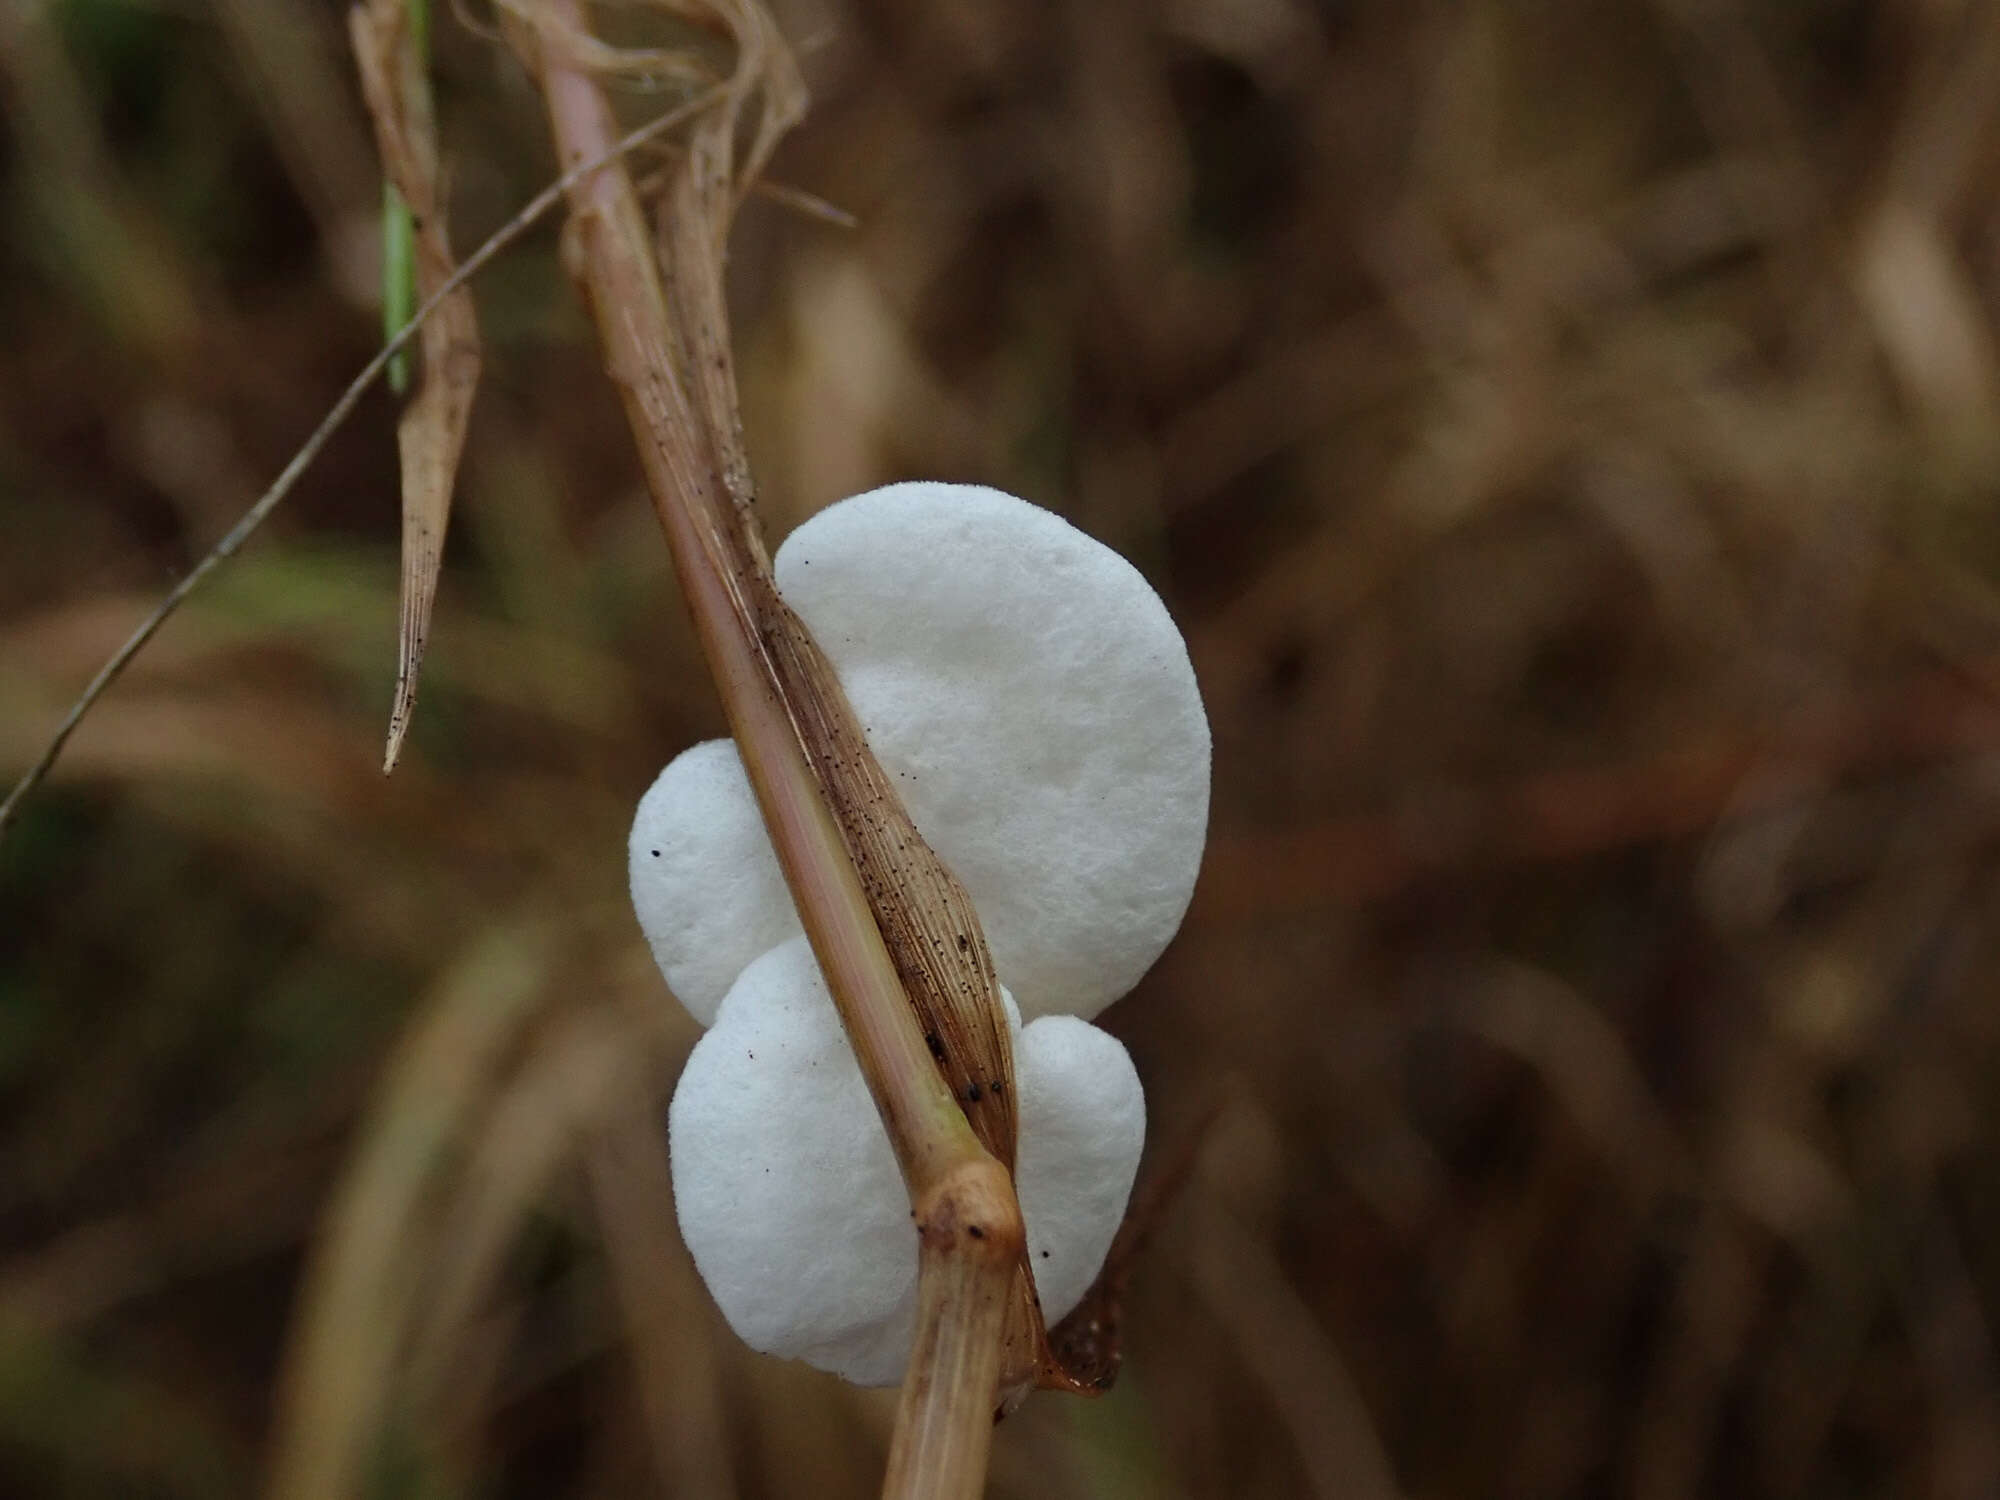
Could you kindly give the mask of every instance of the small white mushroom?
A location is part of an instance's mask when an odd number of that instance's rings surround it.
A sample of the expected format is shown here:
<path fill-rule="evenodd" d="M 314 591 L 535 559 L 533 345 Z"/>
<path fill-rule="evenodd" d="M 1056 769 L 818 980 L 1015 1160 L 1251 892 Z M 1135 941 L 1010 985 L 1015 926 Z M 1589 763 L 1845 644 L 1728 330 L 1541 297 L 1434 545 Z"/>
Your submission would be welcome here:
<path fill-rule="evenodd" d="M 916 1235 L 894 1157 L 809 947 L 799 936 L 747 966 L 687 1062 L 670 1109 L 669 1133 L 677 1212 L 684 1239 L 715 1300 L 738 1335 L 760 1351 L 798 1358 L 866 1385 L 892 1384 L 901 1378 L 913 1329 L 917 1264 Z M 1083 1020 L 1053 1016 L 1023 1026 L 1008 996 L 1021 1127 L 1016 1177 L 1038 1292 L 1051 1325 L 1073 1307 L 1095 1277 L 1124 1212 L 1144 1138 L 1143 1093 L 1123 1045 Z"/>
<path fill-rule="evenodd" d="M 921 831 L 968 888 L 1002 975 L 1020 991 L 1027 1014 L 1094 1015 L 1135 985 L 1180 925 L 1206 839 L 1210 737 L 1185 645 L 1156 593 L 1126 560 L 1049 512 L 989 488 L 912 482 L 879 489 L 829 507 L 794 531 L 774 559 L 780 589 L 825 649 L 877 755 Z M 731 978 L 775 934 L 799 930 L 744 776 L 720 771 L 733 745 L 700 745 L 670 766 L 642 804 L 631 841 L 634 905 L 672 989 L 697 1018 L 708 1018 Z"/>
<path fill-rule="evenodd" d="M 710 1025 L 726 991 L 748 963 L 801 929 L 777 862 L 770 848 L 744 766 L 731 740 L 714 740 L 695 745 L 670 763 L 640 801 L 628 844 L 630 888 L 640 923 L 670 989 L 697 1020 Z"/>

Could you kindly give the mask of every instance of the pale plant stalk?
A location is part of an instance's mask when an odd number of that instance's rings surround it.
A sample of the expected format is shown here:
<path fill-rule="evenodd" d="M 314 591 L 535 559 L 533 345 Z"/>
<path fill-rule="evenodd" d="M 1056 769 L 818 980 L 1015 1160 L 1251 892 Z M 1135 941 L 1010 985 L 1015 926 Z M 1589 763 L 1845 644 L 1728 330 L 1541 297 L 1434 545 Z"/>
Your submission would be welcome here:
<path fill-rule="evenodd" d="M 573 269 L 588 290 L 610 375 L 621 394 L 680 583 L 795 902 L 903 1172 L 919 1240 L 919 1327 L 901 1397 L 884 1492 L 888 1497 L 975 1497 L 983 1488 L 1008 1306 L 1023 1255 L 1024 1230 L 1008 1167 L 983 1146 L 937 1065 L 801 739 L 799 707 L 787 699 L 772 632 L 786 628 L 761 539 L 683 382 L 676 349 L 725 350 L 726 331 L 717 326 L 676 330 L 644 213 L 625 167 L 616 160 L 577 179 L 570 191 Z M 564 167 L 599 159 L 618 133 L 601 86 L 561 43 L 583 31 L 581 0 L 548 0 L 531 48 Z M 715 267 L 675 267 L 677 276 L 713 274 Z"/>

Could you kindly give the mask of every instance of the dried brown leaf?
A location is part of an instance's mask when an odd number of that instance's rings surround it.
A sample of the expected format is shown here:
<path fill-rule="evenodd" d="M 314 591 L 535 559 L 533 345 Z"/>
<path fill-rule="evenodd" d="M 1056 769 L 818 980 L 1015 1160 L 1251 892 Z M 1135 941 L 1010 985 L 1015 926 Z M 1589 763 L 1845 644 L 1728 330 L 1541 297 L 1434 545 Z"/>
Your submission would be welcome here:
<path fill-rule="evenodd" d="M 397 426 L 402 496 L 402 567 L 397 680 L 385 751 L 384 771 L 394 767 L 410 720 L 436 592 L 455 478 L 464 446 L 483 356 L 470 289 L 459 288 L 441 303 L 422 329 L 419 386 Z M 388 177 L 409 208 L 414 229 L 417 285 L 421 297 L 430 298 L 453 274 L 429 89 L 402 0 L 367 0 L 350 13 L 350 26 L 365 98 Z"/>

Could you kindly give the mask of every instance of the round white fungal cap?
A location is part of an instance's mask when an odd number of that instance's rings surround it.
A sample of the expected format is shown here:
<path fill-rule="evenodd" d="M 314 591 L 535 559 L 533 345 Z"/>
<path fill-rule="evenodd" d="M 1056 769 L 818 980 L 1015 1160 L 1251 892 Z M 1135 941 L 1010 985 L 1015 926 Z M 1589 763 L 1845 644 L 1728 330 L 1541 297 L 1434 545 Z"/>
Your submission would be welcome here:
<path fill-rule="evenodd" d="M 640 924 L 670 989 L 696 1019 L 709 1025 L 730 986 L 750 961 L 799 930 L 799 923 L 765 831 L 746 772 L 732 740 L 700 742 L 672 760 L 640 801 L 628 846 L 631 892 Z"/>
<path fill-rule="evenodd" d="M 832 505 L 795 530 L 774 559 L 779 587 L 827 652 L 868 738 L 920 830 L 967 887 L 1002 972 L 1019 991 L 1026 1014 L 1094 1015 L 1137 983 L 1177 929 L 1191 894 L 1206 834 L 1211 740 L 1185 644 L 1157 595 L 1129 562 L 1051 513 L 993 489 L 925 482 L 893 485 Z M 641 887 L 635 854 L 634 896 L 656 955 L 689 1008 L 702 1015 L 718 974 L 765 933 L 797 923 L 742 775 L 710 786 L 716 799 L 668 815 L 690 850 Z"/>
<path fill-rule="evenodd" d="M 913 1332 L 917 1273 L 916 1235 L 892 1152 L 809 948 L 800 936 L 746 967 L 686 1065 L 671 1105 L 669 1128 L 676 1207 L 683 1238 L 720 1309 L 741 1338 L 760 1351 L 798 1358 L 862 1384 L 892 1384 L 901 1378 Z M 1052 1017 L 1022 1027 L 1012 1006 L 1021 1130 L 1016 1176 L 1038 1291 L 1051 1324 L 1071 1309 L 1093 1280 L 1122 1217 L 1143 1143 L 1143 1094 L 1129 1057 L 1113 1037 L 1079 1020 Z"/>

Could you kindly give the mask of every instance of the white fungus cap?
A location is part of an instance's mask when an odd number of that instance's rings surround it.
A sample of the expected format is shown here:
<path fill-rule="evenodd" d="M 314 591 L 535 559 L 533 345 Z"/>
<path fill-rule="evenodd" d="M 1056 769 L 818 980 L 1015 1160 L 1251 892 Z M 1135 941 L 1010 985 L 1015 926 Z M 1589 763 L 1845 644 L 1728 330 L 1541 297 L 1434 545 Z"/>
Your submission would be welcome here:
<path fill-rule="evenodd" d="M 1211 740 L 1185 644 L 1156 594 L 1129 562 L 1051 513 L 990 488 L 923 482 L 891 485 L 831 506 L 796 529 L 775 556 L 778 585 L 827 653 L 873 748 L 923 834 L 968 889 L 1002 974 L 1021 996 L 1025 1014 L 1093 1016 L 1132 987 L 1163 949 L 1184 916 L 1205 842 Z M 708 1018 L 740 964 L 797 923 L 744 776 L 717 773 L 735 747 L 716 741 L 677 759 L 642 803 L 632 836 L 634 905 L 669 983 L 693 1015 Z"/>
<path fill-rule="evenodd" d="M 739 1337 L 760 1351 L 802 1359 L 863 1385 L 893 1384 L 901 1378 L 915 1325 L 917 1236 L 891 1149 L 809 947 L 801 935 L 747 966 L 688 1060 L 671 1105 L 669 1133 L 677 1212 L 685 1242 L 714 1298 Z M 1022 1024 L 1008 996 L 1021 1127 L 1016 1180 L 1038 1292 L 1051 1325 L 1074 1307 L 1095 1277 L 1125 1210 L 1144 1138 L 1143 1094 L 1123 1045 L 1090 1024 L 1065 1016 Z"/>
<path fill-rule="evenodd" d="M 640 923 L 670 989 L 696 1019 L 710 1025 L 725 994 L 746 965 L 800 929 L 783 877 L 767 839 L 745 769 L 732 740 L 700 742 L 674 759 L 640 800 L 628 848 L 630 885 Z"/>

